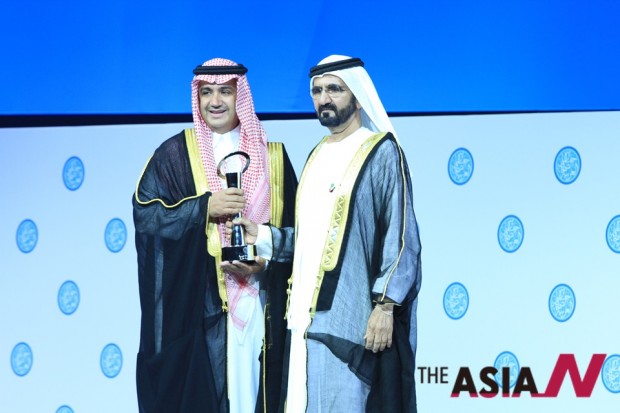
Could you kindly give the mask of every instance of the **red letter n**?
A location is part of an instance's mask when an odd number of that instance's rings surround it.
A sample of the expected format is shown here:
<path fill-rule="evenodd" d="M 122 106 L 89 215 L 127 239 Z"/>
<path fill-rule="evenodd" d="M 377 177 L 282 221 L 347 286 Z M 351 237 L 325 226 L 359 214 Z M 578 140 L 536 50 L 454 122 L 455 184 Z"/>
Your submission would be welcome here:
<path fill-rule="evenodd" d="M 567 372 L 569 374 L 577 397 L 590 397 L 599 374 L 606 358 L 606 354 L 594 354 L 584 375 L 583 380 L 581 379 L 574 354 L 560 354 L 557 361 L 551 376 L 547 387 L 545 393 L 536 395 L 532 394 L 533 397 L 557 397 L 561 386 Z"/>

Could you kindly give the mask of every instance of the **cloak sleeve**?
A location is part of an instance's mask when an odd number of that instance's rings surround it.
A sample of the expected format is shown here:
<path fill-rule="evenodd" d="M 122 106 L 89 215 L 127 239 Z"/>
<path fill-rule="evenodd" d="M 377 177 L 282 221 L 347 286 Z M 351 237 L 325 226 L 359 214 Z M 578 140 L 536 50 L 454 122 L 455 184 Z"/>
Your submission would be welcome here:
<path fill-rule="evenodd" d="M 285 186 L 283 212 L 282 220 L 279 226 L 273 225 L 269 225 L 271 232 L 272 240 L 272 256 L 270 261 L 275 262 L 292 264 L 294 253 L 294 245 L 295 235 L 294 231 L 296 194 L 298 182 L 295 172 L 285 149 L 283 147 L 284 182 Z"/>
<path fill-rule="evenodd" d="M 198 307 L 196 323 L 201 322 L 204 288 L 202 284 L 206 255 L 206 237 L 205 233 L 207 210 L 210 192 L 197 197 L 183 136 L 178 135 L 163 143 L 149 161 L 139 181 L 133 197 L 133 211 L 142 315 L 141 338 L 141 351 L 147 355 L 156 354 L 165 349 L 168 343 L 184 335 L 189 330 L 175 318 L 182 311 L 175 311 L 171 304 L 187 291 L 196 296 L 191 300 L 184 296 L 184 301 L 192 304 L 183 309 L 187 318 Z M 186 285 L 195 287 L 184 290 Z"/>
<path fill-rule="evenodd" d="M 210 193 L 196 195 L 189 161 L 169 147 L 178 145 L 182 145 L 183 141 L 173 142 L 167 141 L 153 156 L 149 161 L 138 183 L 133 199 L 134 213 L 134 219 L 137 232 L 172 239 L 178 239 L 191 228 L 198 226 L 204 229 L 206 225 L 208 201 Z"/>
<path fill-rule="evenodd" d="M 213 260 L 206 252 L 206 219 L 210 193 L 197 195 L 184 135 L 181 133 L 169 139 L 158 148 L 143 171 L 132 199 L 141 311 L 140 345 L 136 368 L 136 383 L 140 411 L 188 411 L 188 406 L 205 406 L 204 411 L 216 411 L 216 392 L 207 369 L 197 368 L 210 364 L 202 330 L 204 315 L 207 274 L 214 266 Z M 219 304 L 216 287 L 211 294 L 214 308 Z"/>
<path fill-rule="evenodd" d="M 378 227 L 383 228 L 377 232 L 383 236 L 378 245 L 381 245 L 381 258 L 380 273 L 375 275 L 374 283 L 372 289 L 374 297 L 378 302 L 386 301 L 401 304 L 408 294 L 415 297 L 420 288 L 421 279 L 420 262 L 421 248 L 417 224 L 414 212 L 412 191 L 410 175 L 406 160 L 398 143 L 392 139 L 388 139 L 382 144 L 370 165 L 370 170 L 373 188 L 378 188 L 372 201 L 375 203 L 374 208 L 377 213 Z"/>
<path fill-rule="evenodd" d="M 271 227 L 273 250 L 272 261 L 277 262 L 285 262 L 289 263 L 292 262 L 294 254 L 294 228 L 292 227 L 279 228 L 272 226 Z"/>

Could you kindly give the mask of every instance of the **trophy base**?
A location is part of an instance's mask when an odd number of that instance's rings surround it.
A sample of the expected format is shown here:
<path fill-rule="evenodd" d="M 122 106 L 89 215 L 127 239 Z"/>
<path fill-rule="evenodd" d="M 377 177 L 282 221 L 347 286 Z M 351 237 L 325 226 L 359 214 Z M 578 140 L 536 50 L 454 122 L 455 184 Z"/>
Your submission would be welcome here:
<path fill-rule="evenodd" d="M 222 247 L 222 261 L 227 261 L 232 263 L 232 261 L 238 261 L 248 263 L 254 263 L 257 255 L 255 245 L 243 245 L 239 246 Z"/>

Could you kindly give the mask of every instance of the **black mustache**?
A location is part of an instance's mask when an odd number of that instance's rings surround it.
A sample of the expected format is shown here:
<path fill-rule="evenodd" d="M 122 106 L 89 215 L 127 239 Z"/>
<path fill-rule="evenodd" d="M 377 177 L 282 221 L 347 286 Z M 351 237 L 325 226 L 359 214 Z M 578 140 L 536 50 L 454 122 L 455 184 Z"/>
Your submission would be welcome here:
<path fill-rule="evenodd" d="M 323 111 L 324 110 L 331 110 L 335 112 L 337 112 L 337 107 L 332 103 L 329 103 L 319 106 L 319 112 Z"/>

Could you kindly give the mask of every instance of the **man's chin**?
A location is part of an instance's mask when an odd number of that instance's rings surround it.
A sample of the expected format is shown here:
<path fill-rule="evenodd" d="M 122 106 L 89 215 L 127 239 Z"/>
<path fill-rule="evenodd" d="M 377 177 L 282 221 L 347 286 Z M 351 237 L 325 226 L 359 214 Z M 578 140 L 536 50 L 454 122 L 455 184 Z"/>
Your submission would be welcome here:
<path fill-rule="evenodd" d="M 319 116 L 318 118 L 322 126 L 330 127 L 334 126 L 338 126 L 340 123 L 340 119 L 337 117 L 332 115 L 327 112 L 322 112 Z"/>
<path fill-rule="evenodd" d="M 338 119 L 333 117 L 324 118 L 320 117 L 322 118 L 319 118 L 320 124 L 323 126 L 330 127 L 334 127 L 339 125 L 340 123 Z"/>

